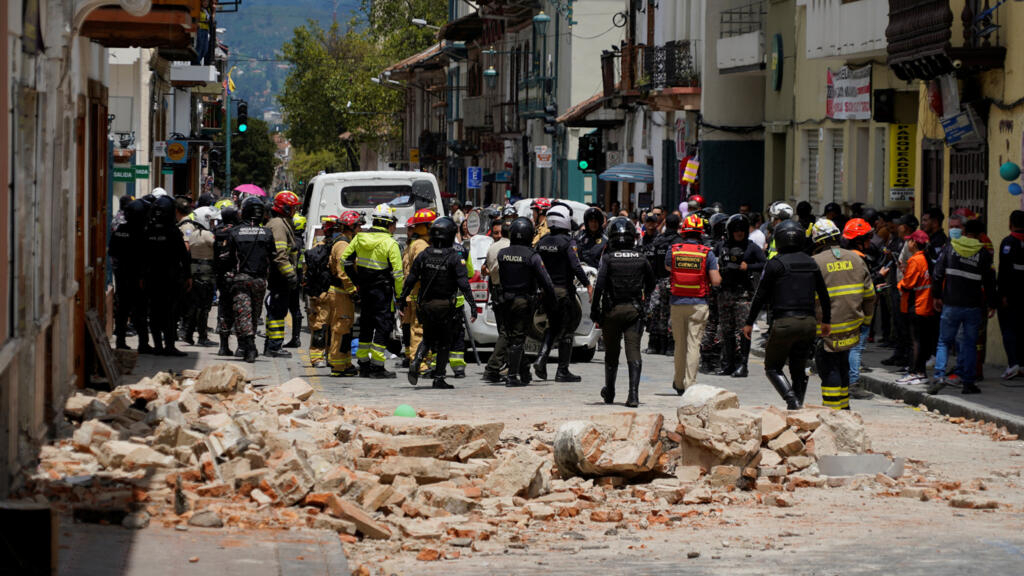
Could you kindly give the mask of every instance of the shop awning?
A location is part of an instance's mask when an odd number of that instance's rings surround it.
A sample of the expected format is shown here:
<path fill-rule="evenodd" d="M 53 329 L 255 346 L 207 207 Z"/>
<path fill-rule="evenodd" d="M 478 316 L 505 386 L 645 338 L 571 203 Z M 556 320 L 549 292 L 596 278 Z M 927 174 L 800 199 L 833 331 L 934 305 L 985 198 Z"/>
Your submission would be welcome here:
<path fill-rule="evenodd" d="M 599 175 L 600 180 L 607 181 L 633 183 L 654 183 L 654 171 L 653 166 L 639 163 L 625 163 L 614 166 Z"/>
<path fill-rule="evenodd" d="M 454 21 L 449 22 L 442 26 L 439 32 L 438 37 L 444 40 L 469 42 L 475 40 L 481 36 L 483 32 L 483 20 L 477 12 L 473 12 Z"/>

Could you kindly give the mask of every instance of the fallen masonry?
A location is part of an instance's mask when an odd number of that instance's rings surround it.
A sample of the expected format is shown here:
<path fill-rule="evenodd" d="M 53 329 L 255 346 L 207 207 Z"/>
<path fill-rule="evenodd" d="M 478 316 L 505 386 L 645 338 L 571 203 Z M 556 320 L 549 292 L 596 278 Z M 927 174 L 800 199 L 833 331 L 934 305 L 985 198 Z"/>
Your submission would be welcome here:
<path fill-rule="evenodd" d="M 489 540 L 516 546 L 522 528 L 538 521 L 570 529 L 582 523 L 602 524 L 602 530 L 670 528 L 690 519 L 714 514 L 723 505 L 798 507 L 802 497 L 796 490 L 835 488 L 873 490 L 881 495 L 943 501 L 956 508 L 993 509 L 1000 503 L 973 495 L 959 486 L 926 481 L 922 476 L 875 473 L 832 478 L 819 475 L 818 459 L 827 456 L 870 453 L 870 444 L 859 415 L 812 406 L 792 413 L 774 408 L 742 409 L 735 393 L 699 384 L 684 393 L 674 423 L 660 415 L 621 411 L 561 424 L 553 434 L 540 425 L 528 439 L 505 433 L 503 423 L 449 420 L 437 413 L 402 418 L 364 407 L 336 405 L 313 399 L 313 389 L 299 378 L 261 390 L 251 384 L 240 367 L 226 364 L 176 375 L 164 373 L 109 392 L 83 391 L 68 399 L 64 414 L 70 425 L 61 439 L 43 448 L 38 465 L 23 476 L 22 497 L 54 504 L 61 512 L 142 529 L 147 525 L 231 529 L 308 527 L 333 530 L 356 550 L 357 561 L 385 549 L 390 554 L 409 552 L 426 560 L 458 557 L 485 549 Z"/>

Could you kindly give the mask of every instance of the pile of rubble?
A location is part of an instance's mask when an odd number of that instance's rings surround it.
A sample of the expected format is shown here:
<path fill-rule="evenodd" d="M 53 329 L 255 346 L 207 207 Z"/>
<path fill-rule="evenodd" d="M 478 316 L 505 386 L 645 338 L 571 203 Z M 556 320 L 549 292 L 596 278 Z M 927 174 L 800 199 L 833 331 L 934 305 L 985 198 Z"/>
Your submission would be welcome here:
<path fill-rule="evenodd" d="M 568 530 L 588 521 L 642 529 L 678 524 L 684 518 L 716 513 L 706 507 L 685 511 L 673 507 L 709 503 L 790 506 L 797 488 L 843 486 L 853 481 L 899 492 L 902 482 L 883 474 L 868 478 L 829 479 L 819 474 L 818 459 L 828 455 L 865 453 L 871 448 L 858 415 L 813 407 L 791 412 L 771 408 L 755 411 L 741 409 L 736 394 L 708 386 L 693 386 L 682 398 L 676 427 L 666 426 L 662 414 L 614 413 L 562 424 L 556 431 L 542 424 L 525 439 L 506 432 L 502 423 L 457 421 L 422 412 L 415 418 L 391 416 L 376 410 L 309 400 L 315 390 L 300 378 L 260 391 L 237 365 L 223 364 L 176 376 L 165 373 L 107 392 L 81 391 L 66 402 L 65 415 L 74 426 L 65 439 L 46 447 L 23 492 L 51 502 L 83 520 L 118 522 L 135 529 L 148 525 L 151 518 L 168 526 L 259 528 L 311 527 L 334 530 L 348 543 L 361 542 L 364 552 L 416 552 L 423 560 L 458 557 L 462 549 L 482 550 L 491 539 L 506 543 L 525 538 L 519 531 L 537 521 L 559 523 Z"/>

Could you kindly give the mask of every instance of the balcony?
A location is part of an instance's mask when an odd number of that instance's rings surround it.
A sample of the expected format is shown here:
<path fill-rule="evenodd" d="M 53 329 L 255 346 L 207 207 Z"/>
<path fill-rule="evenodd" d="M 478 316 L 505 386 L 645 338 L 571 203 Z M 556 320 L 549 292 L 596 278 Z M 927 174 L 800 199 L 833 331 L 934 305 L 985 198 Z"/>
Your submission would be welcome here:
<path fill-rule="evenodd" d="M 999 44 L 999 10 L 986 10 L 978 0 L 968 0 L 960 13 L 962 41 L 958 47 L 952 44 L 954 16 L 948 2 L 943 0 L 889 0 L 890 22 L 886 30 L 888 64 L 898 78 L 908 81 L 914 79 L 929 80 L 941 75 L 952 73 L 965 76 L 1003 66 L 1007 50 Z"/>
<path fill-rule="evenodd" d="M 767 13 L 764 0 L 760 0 L 734 9 L 724 10 L 720 13 L 719 37 L 716 44 L 717 66 L 722 73 L 760 72 L 765 69 L 765 51 L 764 24 Z"/>
<path fill-rule="evenodd" d="M 200 11 L 200 0 L 153 0 L 151 10 L 143 16 L 134 16 L 122 8 L 113 6 L 100 7 L 90 12 L 81 27 L 81 35 L 90 39 L 106 47 L 131 47 L 154 48 L 191 51 Z"/>
<path fill-rule="evenodd" d="M 173 62 L 170 68 L 170 80 L 171 84 L 178 87 L 203 85 L 209 83 L 217 84 L 219 75 L 217 68 L 213 66 L 203 66 L 191 65 L 179 62 Z"/>
<path fill-rule="evenodd" d="M 671 42 L 658 46 L 638 46 L 638 61 L 641 72 L 636 88 L 647 95 L 646 99 L 649 106 L 655 110 L 695 110 L 700 108 L 700 74 L 694 63 L 698 60 L 696 53 L 696 43 L 683 40 Z"/>
<path fill-rule="evenodd" d="M 806 6 L 806 30 L 805 41 L 807 58 L 866 58 L 883 55 L 886 48 L 886 29 L 889 19 L 889 6 L 887 0 L 797 0 L 797 6 Z"/>
<path fill-rule="evenodd" d="M 468 97 L 464 98 L 462 103 L 463 109 L 464 127 L 468 129 L 488 129 L 492 127 L 493 123 L 493 117 L 491 113 L 487 97 L 480 96 L 478 97 Z"/>
<path fill-rule="evenodd" d="M 545 113 L 545 106 L 549 102 L 551 94 L 552 79 L 547 77 L 534 76 L 520 82 L 518 86 L 518 112 L 521 117 L 528 118 L 544 117 Z"/>

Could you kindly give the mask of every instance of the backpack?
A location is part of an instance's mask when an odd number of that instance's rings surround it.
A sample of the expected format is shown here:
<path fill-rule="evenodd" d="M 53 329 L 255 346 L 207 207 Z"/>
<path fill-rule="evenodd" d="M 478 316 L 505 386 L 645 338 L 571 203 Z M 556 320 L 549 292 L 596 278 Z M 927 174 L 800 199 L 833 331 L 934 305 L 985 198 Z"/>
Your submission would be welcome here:
<path fill-rule="evenodd" d="M 305 255 L 304 287 L 307 294 L 319 296 L 331 287 L 331 276 L 329 268 L 329 260 L 334 242 L 332 239 L 321 244 L 317 244 L 307 251 Z"/>

